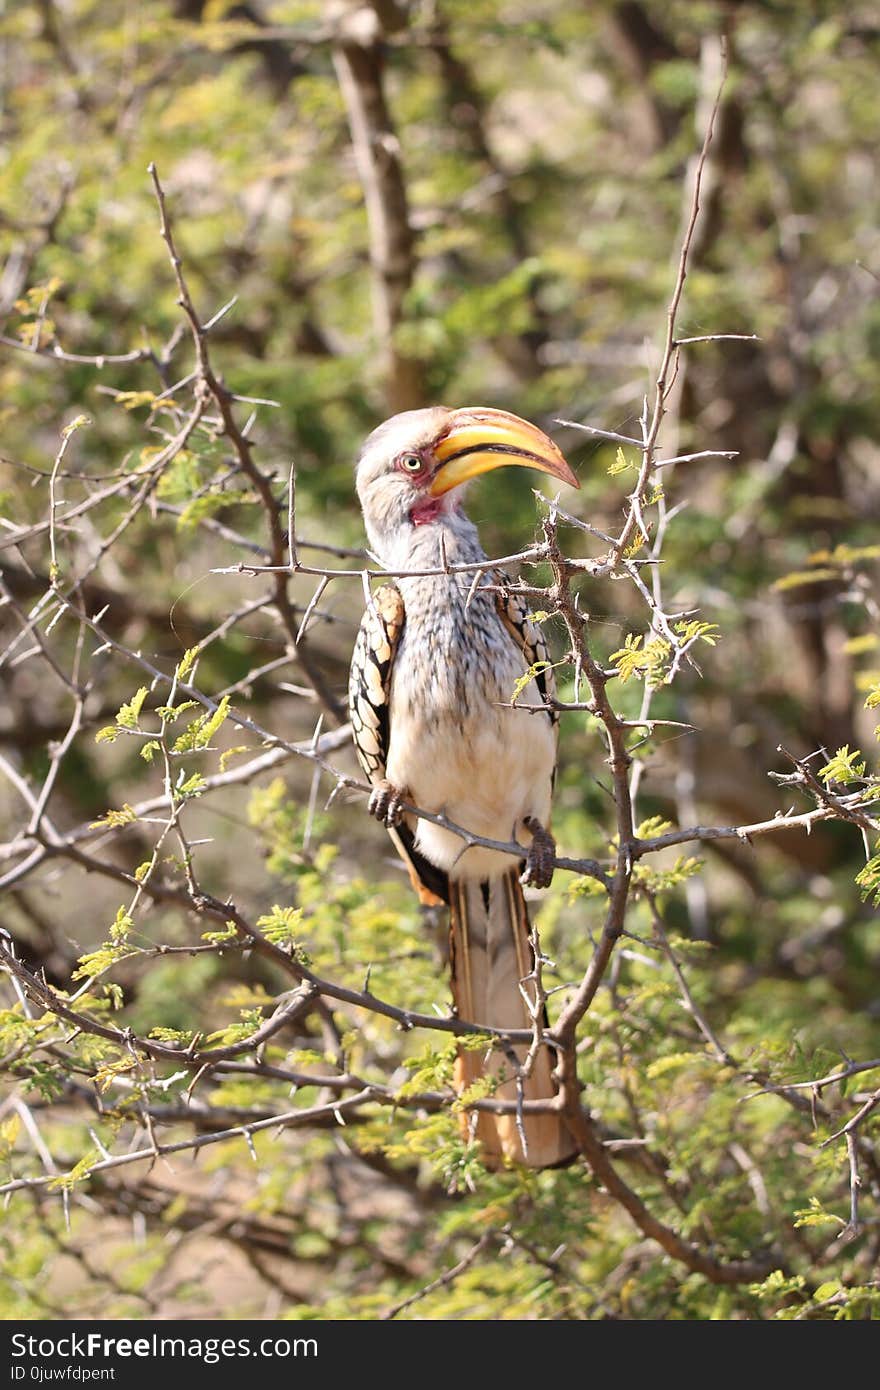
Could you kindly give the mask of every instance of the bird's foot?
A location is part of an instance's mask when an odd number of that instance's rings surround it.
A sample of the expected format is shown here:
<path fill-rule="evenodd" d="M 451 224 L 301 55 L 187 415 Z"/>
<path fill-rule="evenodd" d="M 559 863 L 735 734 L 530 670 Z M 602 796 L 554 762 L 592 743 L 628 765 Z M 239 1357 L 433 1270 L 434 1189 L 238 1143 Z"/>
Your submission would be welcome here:
<path fill-rule="evenodd" d="M 556 842 L 551 833 L 534 817 L 525 817 L 523 823 L 532 835 L 532 841 L 527 854 L 526 865 L 520 880 L 524 887 L 547 888 L 552 881 L 556 851 Z"/>
<path fill-rule="evenodd" d="M 389 828 L 399 825 L 403 818 L 402 802 L 406 799 L 406 792 L 397 788 L 384 779 L 374 787 L 368 802 L 368 809 L 369 813 Z"/>

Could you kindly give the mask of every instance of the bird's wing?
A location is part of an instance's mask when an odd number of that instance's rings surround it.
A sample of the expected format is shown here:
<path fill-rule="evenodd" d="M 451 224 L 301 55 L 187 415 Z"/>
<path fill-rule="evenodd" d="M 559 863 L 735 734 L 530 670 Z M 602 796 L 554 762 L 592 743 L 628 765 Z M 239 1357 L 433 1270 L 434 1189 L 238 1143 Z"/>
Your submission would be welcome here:
<path fill-rule="evenodd" d="M 353 652 L 349 686 L 349 705 L 354 741 L 358 760 L 368 780 L 374 785 L 385 777 L 390 730 L 389 696 L 392 665 L 403 627 L 405 614 L 402 596 L 395 585 L 389 583 L 376 591 L 362 621 Z"/>
<path fill-rule="evenodd" d="M 533 678 L 547 709 L 547 714 L 554 727 L 558 722 L 558 714 L 552 704 L 556 697 L 556 684 L 549 649 L 542 629 L 532 618 L 528 605 L 523 596 L 505 587 L 510 583 L 509 576 L 498 570 L 493 577 L 497 586 L 496 599 L 499 616 L 522 654 L 528 669 L 534 672 Z"/>
<path fill-rule="evenodd" d="M 402 596 L 394 584 L 386 584 L 373 594 L 361 624 L 353 652 L 349 686 L 349 706 L 354 742 L 358 760 L 369 782 L 374 786 L 385 779 L 391 731 L 391 713 L 390 700 L 393 663 L 405 621 L 405 610 Z M 405 822 L 388 831 L 409 871 L 413 885 L 423 903 L 431 905 L 449 901 L 448 876 L 424 858 L 415 847 L 413 829 Z"/>

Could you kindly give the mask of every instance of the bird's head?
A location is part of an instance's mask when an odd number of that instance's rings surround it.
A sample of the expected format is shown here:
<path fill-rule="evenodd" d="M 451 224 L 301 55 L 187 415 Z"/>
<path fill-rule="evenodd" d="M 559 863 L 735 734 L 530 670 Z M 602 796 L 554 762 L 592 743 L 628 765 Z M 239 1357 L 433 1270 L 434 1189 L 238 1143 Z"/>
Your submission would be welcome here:
<path fill-rule="evenodd" d="M 509 464 L 538 469 L 576 488 L 580 485 L 557 446 L 537 427 L 509 412 L 485 407 L 464 407 L 453 410 L 439 406 L 396 414 L 372 432 L 364 444 L 357 463 L 356 484 L 371 545 L 380 556 L 388 554 L 403 530 L 438 521 L 458 509 L 461 486 L 480 474 Z"/>

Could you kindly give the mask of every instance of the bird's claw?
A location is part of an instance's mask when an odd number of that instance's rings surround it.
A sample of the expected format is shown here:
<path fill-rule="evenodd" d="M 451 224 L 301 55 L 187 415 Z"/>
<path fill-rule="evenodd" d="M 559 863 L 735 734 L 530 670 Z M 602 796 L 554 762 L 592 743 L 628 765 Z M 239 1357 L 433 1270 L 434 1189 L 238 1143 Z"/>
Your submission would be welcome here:
<path fill-rule="evenodd" d="M 370 814 L 390 829 L 402 823 L 403 815 L 402 803 L 405 799 L 405 793 L 392 785 L 386 779 L 377 784 L 374 788 L 368 802 L 368 810 Z"/>
<path fill-rule="evenodd" d="M 553 876 L 556 852 L 556 843 L 551 833 L 534 817 L 526 817 L 523 823 L 533 836 L 527 855 L 525 868 L 520 879 L 523 886 L 542 889 L 549 887 Z"/>

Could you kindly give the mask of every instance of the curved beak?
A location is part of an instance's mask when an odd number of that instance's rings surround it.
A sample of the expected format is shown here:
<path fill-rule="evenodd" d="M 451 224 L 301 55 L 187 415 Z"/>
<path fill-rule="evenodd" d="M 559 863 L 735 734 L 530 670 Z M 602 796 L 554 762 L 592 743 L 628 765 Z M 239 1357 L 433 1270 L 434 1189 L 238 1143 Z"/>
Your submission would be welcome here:
<path fill-rule="evenodd" d="M 485 407 L 465 407 L 452 412 L 451 426 L 433 450 L 439 465 L 429 489 L 431 496 L 438 496 L 484 472 L 507 465 L 530 467 L 549 474 L 575 488 L 579 487 L 578 481 L 555 443 L 537 427 L 509 412 Z"/>

